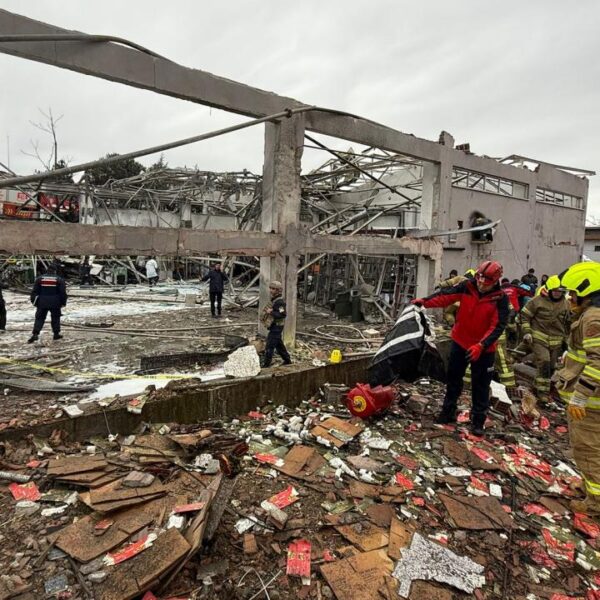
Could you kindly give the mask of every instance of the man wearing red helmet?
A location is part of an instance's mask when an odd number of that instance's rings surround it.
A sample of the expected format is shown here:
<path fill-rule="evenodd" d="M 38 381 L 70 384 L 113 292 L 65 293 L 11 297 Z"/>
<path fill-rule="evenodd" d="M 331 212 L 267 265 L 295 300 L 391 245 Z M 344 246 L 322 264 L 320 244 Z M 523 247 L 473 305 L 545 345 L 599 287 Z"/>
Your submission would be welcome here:
<path fill-rule="evenodd" d="M 471 431 L 476 435 L 483 435 L 485 422 L 489 406 L 489 389 L 494 370 L 494 360 L 497 341 L 506 326 L 509 313 L 509 301 L 499 284 L 503 269 L 497 261 L 485 261 L 478 267 L 473 280 L 467 280 L 453 287 L 441 290 L 425 298 L 412 300 L 412 303 L 427 308 L 442 308 L 459 301 L 460 305 L 451 335 L 453 341 L 448 364 L 446 393 L 442 410 L 435 422 L 442 424 L 455 423 L 457 402 L 463 388 L 463 377 L 470 362 L 472 375 L 472 394 Z"/>

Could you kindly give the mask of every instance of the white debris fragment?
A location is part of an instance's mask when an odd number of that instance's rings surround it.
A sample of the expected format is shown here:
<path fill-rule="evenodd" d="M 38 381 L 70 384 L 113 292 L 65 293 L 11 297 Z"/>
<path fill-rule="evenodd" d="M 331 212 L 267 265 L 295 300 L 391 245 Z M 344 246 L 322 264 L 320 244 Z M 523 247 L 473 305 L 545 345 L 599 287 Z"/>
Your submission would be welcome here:
<path fill-rule="evenodd" d="M 57 514 L 62 514 L 68 507 L 68 505 L 64 504 L 65 505 L 60 505 L 56 507 L 43 509 L 40 514 L 45 517 L 59 515 Z"/>
<path fill-rule="evenodd" d="M 495 483 L 491 483 L 489 484 L 490 494 L 492 496 L 501 499 L 503 495 L 501 486 Z"/>
<path fill-rule="evenodd" d="M 259 374 L 261 370 L 259 357 L 255 347 L 250 345 L 238 349 L 231 353 L 223 366 L 224 375 L 237 378 L 253 377 Z"/>
<path fill-rule="evenodd" d="M 496 398 L 501 402 L 508 405 L 512 405 L 513 404 L 506 391 L 506 387 L 504 385 L 492 380 L 490 385 L 491 389 L 491 395 Z"/>
<path fill-rule="evenodd" d="M 443 470 L 445 474 L 455 477 L 468 477 L 471 475 L 471 471 L 467 469 L 460 467 L 444 467 Z"/>
<path fill-rule="evenodd" d="M 255 521 L 248 518 L 242 518 L 235 523 L 235 528 L 239 535 L 249 530 L 255 525 Z"/>
<path fill-rule="evenodd" d="M 461 556 L 442 546 L 422 537 L 419 533 L 414 533 L 410 547 L 401 550 L 402 558 L 398 561 L 392 574 L 399 582 L 399 595 L 405 597 L 409 596 L 411 585 L 414 580 L 432 580 L 442 583 L 447 583 L 467 593 L 471 593 L 485 584 L 484 567 L 467 557 Z"/>
<path fill-rule="evenodd" d="M 63 407 L 63 411 L 71 418 L 75 418 L 84 414 L 84 412 L 75 404 L 71 405 L 68 405 Z"/>
<path fill-rule="evenodd" d="M 367 447 L 372 449 L 383 450 L 388 450 L 393 442 L 382 437 L 376 437 L 374 438 L 370 438 L 367 442 Z"/>
<path fill-rule="evenodd" d="M 182 515 L 171 514 L 166 525 L 166 529 L 176 528 L 177 529 L 182 529 L 186 518 Z"/>
<path fill-rule="evenodd" d="M 342 473 L 344 473 L 354 478 L 354 479 L 358 479 L 356 474 L 341 458 L 337 457 L 332 457 L 329 461 L 330 466 L 336 469 L 336 475 L 339 479 Z"/>

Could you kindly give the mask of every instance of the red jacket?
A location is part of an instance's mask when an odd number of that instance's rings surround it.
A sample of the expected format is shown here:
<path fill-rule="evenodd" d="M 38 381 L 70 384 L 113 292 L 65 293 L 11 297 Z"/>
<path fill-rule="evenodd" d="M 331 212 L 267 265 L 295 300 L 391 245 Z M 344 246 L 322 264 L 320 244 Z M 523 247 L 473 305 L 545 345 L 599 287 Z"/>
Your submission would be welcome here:
<path fill-rule="evenodd" d="M 519 312 L 521 308 L 519 301 L 519 298 L 524 296 L 528 297 L 532 296 L 531 292 L 528 292 L 522 288 L 509 284 L 510 285 L 503 286 L 502 289 L 508 297 L 513 309 L 517 312 Z"/>
<path fill-rule="evenodd" d="M 495 351 L 498 339 L 506 327 L 509 313 L 509 301 L 505 293 L 497 286 L 489 292 L 483 294 L 478 291 L 475 281 L 467 280 L 453 287 L 444 289 L 424 299 L 423 307 L 428 308 L 442 308 L 457 302 L 461 302 L 456 318 L 456 322 L 451 333 L 452 339 L 465 350 L 478 343 L 482 344 L 486 353 Z"/>

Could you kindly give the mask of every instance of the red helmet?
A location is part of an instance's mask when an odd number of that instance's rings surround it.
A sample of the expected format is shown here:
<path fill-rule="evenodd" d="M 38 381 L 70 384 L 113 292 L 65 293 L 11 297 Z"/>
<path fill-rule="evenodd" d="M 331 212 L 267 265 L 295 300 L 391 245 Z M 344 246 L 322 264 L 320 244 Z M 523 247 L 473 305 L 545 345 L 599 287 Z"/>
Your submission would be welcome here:
<path fill-rule="evenodd" d="M 475 278 L 483 281 L 487 285 L 492 285 L 499 281 L 503 273 L 503 267 L 499 262 L 493 261 L 485 261 L 478 266 L 476 273 Z"/>

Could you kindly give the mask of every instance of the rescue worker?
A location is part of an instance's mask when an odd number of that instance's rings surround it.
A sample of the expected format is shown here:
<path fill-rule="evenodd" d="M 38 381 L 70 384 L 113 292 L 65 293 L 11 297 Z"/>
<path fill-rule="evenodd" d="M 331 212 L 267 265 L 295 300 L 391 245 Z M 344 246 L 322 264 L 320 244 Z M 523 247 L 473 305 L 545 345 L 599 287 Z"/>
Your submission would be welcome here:
<path fill-rule="evenodd" d="M 88 257 L 85 257 L 80 265 L 79 269 L 80 285 L 92 285 L 91 272 L 91 268 Z"/>
<path fill-rule="evenodd" d="M 473 280 L 464 281 L 453 287 L 439 291 L 426 298 L 413 300 L 413 304 L 427 308 L 444 307 L 455 302 L 460 302 L 457 318 L 451 334 L 453 340 L 448 364 L 446 392 L 443 407 L 436 420 L 438 424 L 456 423 L 457 402 L 463 388 L 463 377 L 470 362 L 472 377 L 472 404 L 470 428 L 472 433 L 479 436 L 484 435 L 484 426 L 489 407 L 490 387 L 494 369 L 494 360 L 497 341 L 506 326 L 508 317 L 508 298 L 501 289 L 499 283 L 503 269 L 497 261 L 485 261 L 478 267 Z"/>
<path fill-rule="evenodd" d="M 450 273 L 450 277 L 440 282 L 439 287 L 441 290 L 453 287 L 468 279 L 472 279 L 475 273 L 475 269 L 468 269 L 464 275 L 459 276 L 456 270 L 452 270 Z M 450 328 L 455 324 L 457 314 L 459 307 L 459 303 L 457 302 L 444 308 L 443 315 L 443 319 Z"/>
<path fill-rule="evenodd" d="M 560 275 L 561 284 L 570 292 L 571 309 L 577 320 L 571 325 L 568 341 L 568 347 L 562 368 L 555 374 L 554 381 L 559 395 L 567 404 L 570 438 L 574 459 L 578 468 L 581 472 L 585 486 L 586 499 L 570 501 L 572 512 L 600 515 L 600 264 L 596 262 L 584 262 L 573 265 Z"/>
<path fill-rule="evenodd" d="M 222 300 L 224 289 L 224 284 L 228 281 L 228 277 L 221 269 L 221 263 L 215 263 L 209 273 L 202 278 L 202 281 L 209 281 L 209 292 L 211 313 L 212 317 L 220 317 L 222 312 Z"/>
<path fill-rule="evenodd" d="M 61 326 L 60 322 L 61 314 L 61 309 L 66 306 L 67 300 L 66 285 L 64 279 L 56 274 L 56 268 L 52 265 L 48 267 L 46 274 L 37 277 L 34 284 L 30 297 L 31 303 L 36 307 L 35 320 L 32 334 L 27 343 L 31 344 L 39 339 L 39 335 L 45 322 L 48 312 L 50 312 L 51 318 L 51 325 L 53 333 L 53 339 L 58 340 L 63 337 L 60 333 Z"/>
<path fill-rule="evenodd" d="M 282 336 L 286 314 L 286 305 L 282 295 L 282 284 L 278 281 L 271 281 L 269 285 L 269 290 L 271 298 L 270 304 L 266 306 L 261 319 L 268 329 L 264 359 L 262 367 L 267 368 L 271 366 L 274 353 L 277 352 L 282 359 L 284 365 L 289 365 L 292 361 L 283 341 Z"/>
<path fill-rule="evenodd" d="M 535 268 L 530 268 L 526 274 L 521 277 L 521 282 L 527 285 L 531 288 L 533 294 L 538 285 L 538 280 L 535 274 Z"/>
<path fill-rule="evenodd" d="M 149 283 L 149 287 L 151 287 L 157 283 L 159 279 L 158 270 L 158 264 L 154 255 L 145 263 L 146 276 Z"/>
<path fill-rule="evenodd" d="M 537 398 L 544 402 L 548 401 L 550 390 L 550 381 L 563 347 L 568 335 L 570 322 L 570 306 L 568 301 L 565 297 L 565 289 L 562 285 L 558 276 L 554 275 L 549 278 L 541 292 L 526 304 L 521 313 L 521 324 L 523 336 L 523 340 L 518 350 L 525 351 L 531 347 L 537 372 L 534 385 Z"/>

